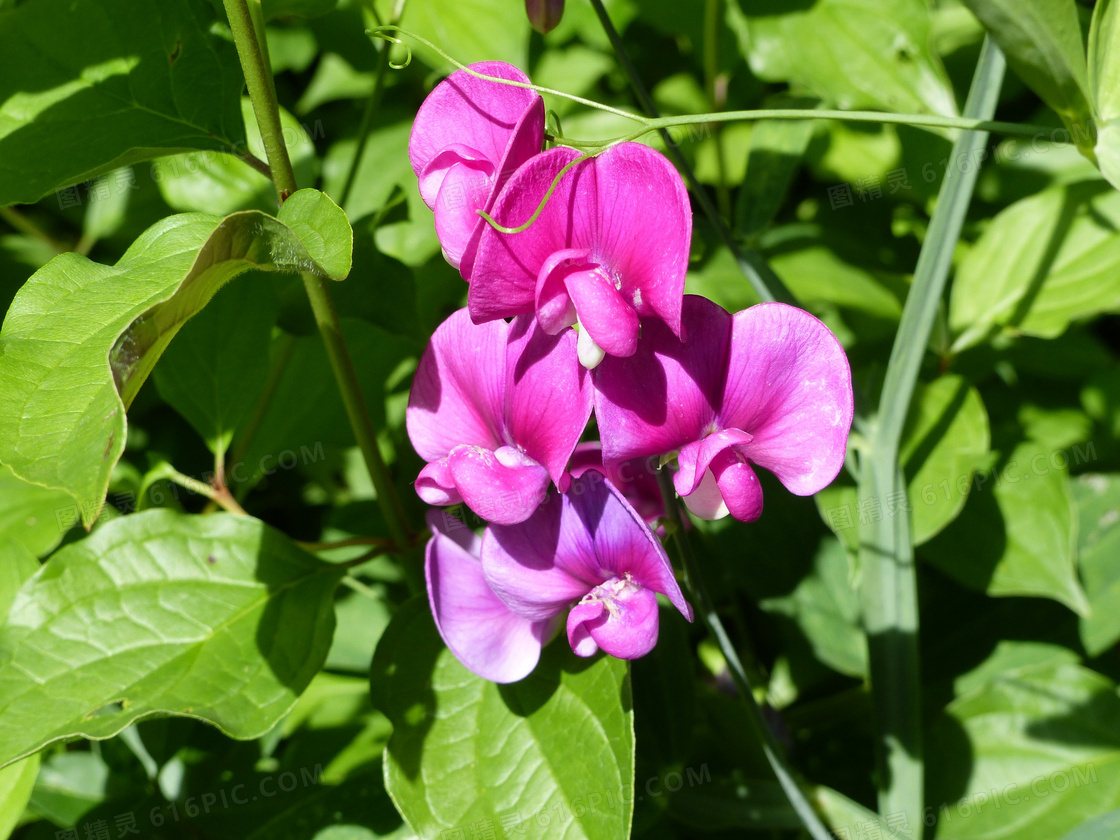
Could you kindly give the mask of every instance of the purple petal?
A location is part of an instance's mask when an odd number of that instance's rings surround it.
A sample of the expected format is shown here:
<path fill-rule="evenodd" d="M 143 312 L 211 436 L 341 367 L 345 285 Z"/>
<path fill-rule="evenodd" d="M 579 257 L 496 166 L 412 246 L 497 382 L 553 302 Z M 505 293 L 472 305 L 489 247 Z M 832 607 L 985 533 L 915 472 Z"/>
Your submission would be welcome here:
<path fill-rule="evenodd" d="M 572 452 L 586 426 L 592 410 L 593 392 L 590 377 L 578 363 L 575 334 L 569 330 L 557 336 L 548 336 L 531 316 L 521 316 L 510 325 L 510 336 L 505 364 L 509 383 L 505 419 L 510 439 L 529 456 L 546 468 L 550 477 L 559 485 Z"/>
<path fill-rule="evenodd" d="M 702 440 L 691 443 L 681 448 L 678 458 L 679 470 L 674 477 L 674 483 L 679 494 L 685 496 L 693 492 L 700 483 L 705 472 L 715 457 L 725 450 L 751 442 L 751 436 L 737 429 L 729 429 L 712 433 Z"/>
<path fill-rule="evenodd" d="M 487 223 L 481 227 L 470 279 L 468 304 L 472 318 L 476 323 L 533 312 L 536 301 L 537 278 L 546 262 L 554 253 L 587 246 L 573 244 L 568 232 L 568 215 L 590 211 L 580 206 L 575 194 L 586 167 L 586 161 L 565 174 L 539 216 L 527 230 L 514 234 L 500 233 Z M 495 200 L 491 214 L 498 223 L 506 227 L 518 227 L 531 218 L 555 177 L 566 165 L 580 156 L 579 152 L 569 148 L 557 147 L 535 156 L 515 172 Z"/>
<path fill-rule="evenodd" d="M 501 432 L 506 383 L 505 362 L 508 326 L 501 321 L 479 326 L 472 324 L 464 308 L 454 313 L 437 328 L 419 363 L 414 379 L 406 415 L 406 425 L 411 442 L 419 455 L 426 461 L 435 461 L 446 456 L 457 446 L 464 444 L 493 449 L 505 444 Z"/>
<path fill-rule="evenodd" d="M 479 559 L 453 537 L 445 535 L 433 528 L 434 535 L 427 545 L 425 570 L 430 603 L 437 628 L 448 647 L 469 670 L 485 679 L 501 683 L 517 681 L 529 674 L 537 664 L 542 645 L 550 636 L 550 622 L 534 622 L 513 614 L 486 584 Z M 470 535 L 470 530 L 460 524 L 460 528 Z"/>
<path fill-rule="evenodd" d="M 682 343 L 660 319 L 642 319 L 640 340 L 635 354 L 629 358 L 607 357 L 595 371 L 596 403 L 595 411 L 603 444 L 603 459 L 609 466 L 634 457 L 667 454 L 703 437 L 706 432 L 715 429 L 716 410 L 723 383 L 733 317 L 708 299 L 690 295 L 684 297 L 682 331 L 688 340 Z"/>
<path fill-rule="evenodd" d="M 659 623 L 656 594 L 651 589 L 639 588 L 610 599 L 609 606 L 602 601 L 583 602 L 575 606 L 569 614 L 567 624 L 569 642 L 574 652 L 581 656 L 591 656 L 600 648 L 619 659 L 636 659 L 650 652 L 657 643 Z"/>
<path fill-rule="evenodd" d="M 808 313 L 785 304 L 771 303 L 757 305 L 734 315 L 726 383 L 719 413 L 720 427 L 741 429 L 754 437 L 741 451 L 753 463 L 773 471 L 786 488 L 798 495 L 811 495 L 829 484 L 842 468 L 853 411 L 853 400 L 850 369 L 842 346 L 823 323 Z"/>
<path fill-rule="evenodd" d="M 548 471 L 538 463 L 514 447 L 503 446 L 493 451 L 482 447 L 464 445 L 454 448 L 448 458 L 449 469 L 458 490 L 464 501 L 474 512 L 487 521 L 500 524 L 515 524 L 527 519 L 546 497 L 549 479 Z"/>
<path fill-rule="evenodd" d="M 645 522 L 651 523 L 665 515 L 664 505 L 657 479 L 658 457 L 652 456 L 628 460 L 608 468 L 603 463 L 601 445 L 597 440 L 579 444 L 573 454 L 570 464 L 570 472 L 573 477 L 579 477 L 590 469 L 606 475 Z"/>
<path fill-rule="evenodd" d="M 422 469 L 415 483 L 415 488 L 420 498 L 429 505 L 440 506 L 456 505 L 464 500 L 455 485 L 447 457 L 430 462 Z"/>

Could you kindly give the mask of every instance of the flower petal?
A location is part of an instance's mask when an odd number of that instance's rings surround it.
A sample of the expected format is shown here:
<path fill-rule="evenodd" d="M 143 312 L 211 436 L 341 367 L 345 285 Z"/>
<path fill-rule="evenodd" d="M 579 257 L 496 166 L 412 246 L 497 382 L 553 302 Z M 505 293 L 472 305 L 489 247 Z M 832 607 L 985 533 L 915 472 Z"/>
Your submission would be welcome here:
<path fill-rule="evenodd" d="M 503 446 L 494 451 L 480 447 L 465 445 L 454 448 L 447 460 L 456 487 L 467 505 L 482 518 L 493 523 L 512 524 L 525 521 L 546 497 L 549 479 L 548 472 L 538 463 L 513 447 Z"/>
<path fill-rule="evenodd" d="M 596 411 L 603 447 L 604 462 L 610 465 L 639 456 L 662 455 L 701 439 L 715 418 L 726 368 L 727 349 L 733 319 L 725 310 L 705 298 L 689 295 L 684 300 L 681 329 L 688 341 L 680 341 L 661 320 L 652 318 L 641 319 L 641 339 L 634 355 L 627 358 L 607 357 L 594 373 Z"/>
<path fill-rule="evenodd" d="M 842 346 L 823 323 L 808 313 L 782 303 L 759 304 L 734 315 L 726 382 L 719 417 L 721 427 L 741 429 L 754 437 L 742 450 L 751 462 L 773 471 L 786 488 L 798 495 L 811 495 L 831 483 L 842 467 L 854 409 L 850 369 Z"/>
<path fill-rule="evenodd" d="M 531 312 L 535 310 L 537 281 L 542 268 L 553 253 L 588 246 L 575 244 L 569 233 L 569 216 L 590 212 L 581 202 L 581 187 L 587 180 L 584 173 L 589 162 L 583 162 L 564 175 L 538 217 L 526 230 L 513 234 L 500 233 L 487 223 L 481 227 L 471 273 L 468 303 L 472 319 L 477 323 Z M 569 163 L 581 155 L 571 148 L 555 147 L 532 158 L 513 173 L 493 204 L 491 216 L 504 227 L 518 227 L 532 217 L 557 174 Z"/>
<path fill-rule="evenodd" d="M 757 476 L 749 464 L 745 462 L 742 456 L 731 450 L 724 450 L 712 460 L 710 472 L 714 477 L 729 512 L 738 520 L 748 522 L 758 519 L 763 510 L 763 493 Z"/>
<path fill-rule="evenodd" d="M 550 477 L 559 485 L 572 452 L 586 426 L 592 410 L 593 390 L 589 376 L 578 363 L 575 334 L 570 329 L 556 336 L 548 336 L 531 316 L 520 316 L 511 323 L 506 362 L 508 381 L 505 422 L 511 441 L 547 470 Z"/>
<path fill-rule="evenodd" d="M 679 471 L 674 475 L 674 483 L 679 494 L 686 497 L 696 489 L 713 459 L 726 449 L 751 442 L 751 436 L 737 429 L 726 429 L 710 434 L 702 440 L 691 443 L 682 448 L 678 456 Z"/>
<path fill-rule="evenodd" d="M 710 468 L 702 474 L 702 478 L 699 484 L 690 494 L 681 497 L 690 512 L 701 519 L 713 521 L 726 517 L 730 511 L 712 472 Z"/>
<path fill-rule="evenodd" d="M 485 679 L 501 683 L 517 681 L 529 674 L 537 664 L 542 646 L 550 634 L 550 622 L 534 622 L 513 614 L 486 584 L 480 561 L 451 537 L 436 533 L 427 545 L 425 570 L 430 603 L 437 628 L 448 647 L 469 670 Z"/>
<path fill-rule="evenodd" d="M 457 505 L 464 500 L 455 486 L 447 457 L 430 462 L 422 469 L 415 483 L 415 488 L 418 495 L 426 504 L 437 506 Z"/>
<path fill-rule="evenodd" d="M 482 220 L 476 211 L 484 206 L 492 186 L 492 165 L 485 161 L 482 167 L 474 161 L 460 161 L 456 162 L 446 170 L 433 206 L 435 229 L 445 257 L 452 266 L 458 268 L 465 250 L 477 226 Z M 440 162 L 448 153 L 444 152 L 435 159 Z M 423 188 L 424 179 L 420 181 Z"/>
<path fill-rule="evenodd" d="M 566 277 L 573 272 L 594 268 L 595 264 L 590 258 L 590 252 L 586 249 L 566 249 L 552 253 L 545 261 L 538 275 L 536 290 L 536 318 L 546 333 L 554 335 L 574 324 L 577 319 L 575 308 L 565 282 Z"/>
<path fill-rule="evenodd" d="M 603 602 L 579 604 L 570 611 L 567 621 L 567 632 L 571 647 L 579 656 L 591 656 L 599 648 L 620 659 L 636 659 L 650 652 L 657 643 L 659 624 L 656 594 L 650 589 L 643 588 L 614 600 L 608 608 Z"/>
<path fill-rule="evenodd" d="M 581 325 L 600 348 L 612 356 L 632 356 L 636 349 L 639 329 L 638 314 L 598 267 L 588 270 L 574 271 L 565 276 L 565 284 L 573 302 Z"/>
<path fill-rule="evenodd" d="M 632 459 L 608 468 L 603 463 L 601 445 L 597 440 L 578 444 L 571 458 L 570 471 L 572 477 L 579 477 L 589 470 L 597 471 L 607 476 L 644 521 L 651 523 L 665 515 L 665 511 L 657 477 L 659 459 L 655 456 Z"/>
<path fill-rule="evenodd" d="M 406 416 L 408 435 L 417 452 L 426 462 L 446 457 L 455 446 L 466 444 L 495 449 L 504 443 L 501 432 L 505 391 L 505 362 L 508 327 L 503 321 L 479 326 L 472 324 L 464 308 L 454 313 L 436 329 L 420 361 L 415 375 Z"/>

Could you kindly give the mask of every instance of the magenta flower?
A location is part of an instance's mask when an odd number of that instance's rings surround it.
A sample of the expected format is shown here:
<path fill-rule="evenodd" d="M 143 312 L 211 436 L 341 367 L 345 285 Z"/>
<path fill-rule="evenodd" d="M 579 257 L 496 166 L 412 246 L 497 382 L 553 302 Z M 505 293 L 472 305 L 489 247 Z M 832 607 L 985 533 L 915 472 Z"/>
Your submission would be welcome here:
<path fill-rule="evenodd" d="M 487 225 L 481 228 L 468 297 L 469 310 L 475 323 L 534 312 L 546 333 L 555 334 L 578 322 L 580 361 L 593 368 L 605 354 L 629 357 L 637 348 L 640 316 L 663 319 L 672 333 L 679 334 L 681 306 L 691 235 L 691 212 L 684 184 L 674 167 L 656 151 L 638 143 L 622 143 L 566 171 L 538 218 L 524 232 L 506 235 Z M 581 154 L 571 149 L 555 148 L 536 156 L 514 173 L 495 201 L 491 214 L 504 227 L 519 227 L 532 216 L 556 175 Z"/>
<path fill-rule="evenodd" d="M 483 222 L 477 211 L 489 209 L 509 176 L 523 163 L 541 151 L 544 136 L 545 114 L 542 98 L 530 89 L 484 80 L 460 69 L 436 86 L 422 104 L 416 116 L 409 143 L 409 158 L 419 181 L 421 197 L 434 212 L 437 235 L 447 260 L 469 280 L 474 251 Z M 489 76 L 527 83 L 529 79 L 517 68 L 503 62 L 483 62 L 470 66 L 473 71 Z"/>
<path fill-rule="evenodd" d="M 634 357 L 608 360 L 596 372 L 596 413 L 607 466 L 635 457 L 679 452 L 674 484 L 690 510 L 703 519 L 717 519 L 729 513 L 743 521 L 758 519 L 763 505 L 762 492 L 752 464 L 771 470 L 788 490 L 798 495 L 810 495 L 829 485 L 842 467 L 854 408 L 850 370 L 842 345 L 818 319 L 800 309 L 777 303 L 756 305 L 733 316 L 705 297 L 685 296 L 682 322 L 683 342 L 655 318 L 642 321 L 643 338 Z"/>
<path fill-rule="evenodd" d="M 608 468 L 603 463 L 602 446 L 597 440 L 578 444 L 571 458 L 569 470 L 572 477 L 578 477 L 590 471 L 596 472 L 610 479 L 615 488 L 619 490 L 627 501 L 647 523 L 652 524 L 665 515 L 664 503 L 657 480 L 658 458 L 653 456 L 628 460 Z"/>
<path fill-rule="evenodd" d="M 464 502 L 483 519 L 504 524 L 522 522 L 544 500 L 550 479 L 560 487 L 569 458 L 589 418 L 594 400 L 590 380 L 576 360 L 576 338 L 572 335 L 547 336 L 530 317 L 473 325 L 465 308 L 454 313 L 436 329 L 415 374 L 405 423 L 415 451 L 428 463 L 415 482 L 418 495 L 430 505 L 452 505 Z"/>
<path fill-rule="evenodd" d="M 542 646 L 551 636 L 556 624 L 556 620 L 532 620 L 513 614 L 486 582 L 480 558 L 481 540 L 465 525 L 448 513 L 429 511 L 428 521 L 433 533 L 426 550 L 425 571 L 430 604 L 438 630 L 447 646 L 466 667 L 477 675 L 494 682 L 505 683 L 517 681 L 529 674 L 537 664 Z"/>

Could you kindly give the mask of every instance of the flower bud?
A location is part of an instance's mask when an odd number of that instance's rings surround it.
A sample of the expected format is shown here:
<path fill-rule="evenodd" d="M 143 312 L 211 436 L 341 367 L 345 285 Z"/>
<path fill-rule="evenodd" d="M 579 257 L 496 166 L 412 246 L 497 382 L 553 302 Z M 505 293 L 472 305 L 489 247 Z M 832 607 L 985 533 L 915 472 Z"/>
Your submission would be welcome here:
<path fill-rule="evenodd" d="M 564 6 L 564 0 L 526 0 L 526 9 L 527 15 L 533 28 L 543 34 L 548 33 L 558 25 L 562 17 Z"/>

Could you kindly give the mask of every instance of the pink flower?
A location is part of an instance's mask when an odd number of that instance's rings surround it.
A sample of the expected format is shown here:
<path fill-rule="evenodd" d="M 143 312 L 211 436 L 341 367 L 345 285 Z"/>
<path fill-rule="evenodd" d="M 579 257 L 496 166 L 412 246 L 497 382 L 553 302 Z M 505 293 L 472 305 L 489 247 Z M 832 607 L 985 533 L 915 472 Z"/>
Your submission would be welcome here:
<path fill-rule="evenodd" d="M 472 672 L 497 682 L 516 681 L 529 673 L 538 662 L 540 650 L 565 613 L 569 644 L 579 656 L 591 656 L 600 649 L 618 658 L 631 659 L 647 654 L 657 642 L 659 621 L 656 593 L 663 593 L 689 622 L 694 616 L 678 585 L 663 547 L 622 496 L 608 481 L 574 478 L 570 490 L 537 509 L 525 523 L 489 526 L 479 546 L 467 529 L 456 538 L 433 521 L 435 535 L 429 544 L 426 567 L 430 601 L 437 626 L 448 646 Z"/>
<path fill-rule="evenodd" d="M 465 309 L 457 311 L 436 329 L 415 374 L 405 423 L 415 451 L 428 463 L 416 481 L 417 493 L 430 505 L 452 505 L 464 502 L 485 520 L 507 524 L 524 521 L 545 498 L 549 480 L 561 484 L 569 458 L 590 416 L 593 396 L 589 378 L 577 362 L 574 335 L 547 336 L 530 317 L 473 325 Z"/>
<path fill-rule="evenodd" d="M 758 519 L 763 505 L 762 492 L 752 464 L 771 470 L 788 490 L 798 495 L 811 495 L 828 485 L 842 468 L 853 411 L 850 369 L 842 346 L 820 321 L 802 310 L 779 303 L 761 304 L 732 315 L 705 298 L 689 295 L 684 300 L 681 340 L 655 318 L 642 321 L 643 337 L 636 354 L 626 359 L 608 359 L 596 372 L 596 414 L 603 443 L 604 462 L 609 466 L 635 457 L 679 452 L 674 484 L 690 510 L 703 519 L 717 519 L 729 513 L 743 521 Z"/>
<path fill-rule="evenodd" d="M 417 113 L 409 143 L 410 162 L 418 177 L 421 197 L 434 212 L 436 231 L 447 260 L 469 280 L 474 252 L 483 221 L 476 211 L 490 208 L 504 183 L 520 165 L 542 150 L 545 116 L 542 98 L 530 89 L 484 80 L 460 70 L 438 84 L 425 100 Z M 503 62 L 481 62 L 470 67 L 481 74 L 526 83 L 529 79 L 517 68 Z"/>
<path fill-rule="evenodd" d="M 639 316 L 663 319 L 672 333 L 679 334 L 681 306 L 691 235 L 691 212 L 685 187 L 678 173 L 662 155 L 639 143 L 622 143 L 566 171 L 535 223 L 520 233 L 504 234 L 487 225 L 481 229 L 468 298 L 471 318 L 478 323 L 534 311 L 545 332 L 553 335 L 578 322 L 580 361 L 593 368 L 605 354 L 630 357 L 638 345 Z M 581 154 L 571 149 L 556 147 L 533 158 L 512 176 L 495 202 L 491 215 L 504 227 L 518 227 L 532 216 L 556 175 Z"/>
<path fill-rule="evenodd" d="M 602 446 L 597 440 L 578 444 L 572 456 L 569 469 L 571 476 L 578 477 L 592 471 L 609 478 L 614 487 L 620 491 L 628 502 L 647 523 L 652 524 L 665 515 L 664 503 L 657 480 L 658 458 L 654 456 L 632 459 L 608 468 L 603 464 Z"/>

